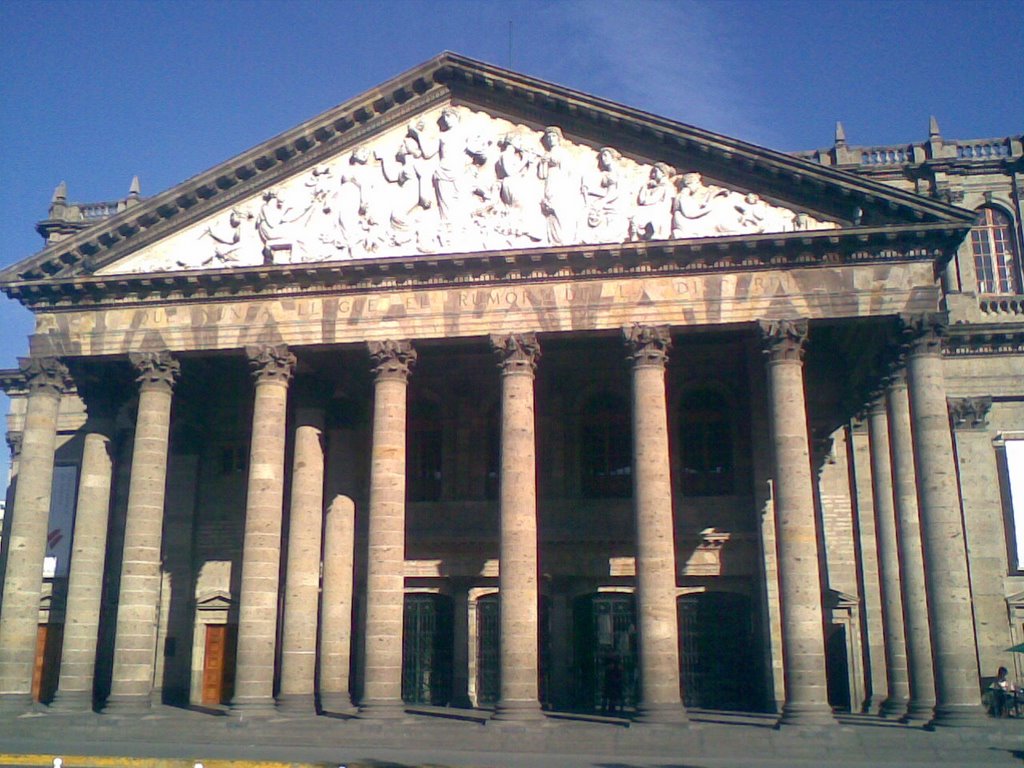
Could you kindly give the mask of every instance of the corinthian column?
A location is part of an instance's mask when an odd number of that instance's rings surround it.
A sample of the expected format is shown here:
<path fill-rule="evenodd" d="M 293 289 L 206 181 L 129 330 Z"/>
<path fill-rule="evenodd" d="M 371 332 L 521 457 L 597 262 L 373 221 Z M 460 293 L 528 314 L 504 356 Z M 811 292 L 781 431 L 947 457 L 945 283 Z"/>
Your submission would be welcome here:
<path fill-rule="evenodd" d="M 893 493 L 895 510 L 908 676 L 909 698 L 904 719 L 910 722 L 927 722 L 931 717 L 935 702 L 935 688 L 926 587 L 914 463 L 914 452 L 905 369 L 898 368 L 890 378 L 886 394 L 886 402 L 890 442 L 890 456 L 893 473 Z"/>
<path fill-rule="evenodd" d="M 368 342 L 375 375 L 369 507 L 364 693 L 359 711 L 366 716 L 381 718 L 401 717 L 405 711 L 402 701 L 402 670 L 404 594 L 407 381 L 416 360 L 416 353 L 409 341 Z"/>
<path fill-rule="evenodd" d="M 349 681 L 354 573 L 354 503 L 350 497 L 339 495 L 334 498 L 327 511 L 324 529 L 322 601 L 321 607 L 319 687 L 321 709 L 328 712 L 349 714 L 353 712 Z"/>
<path fill-rule="evenodd" d="M 884 401 L 874 401 L 868 412 L 869 442 L 873 501 L 881 594 L 886 677 L 888 694 L 879 711 L 882 716 L 901 716 L 906 712 L 909 692 L 899 561 L 890 454 L 889 431 Z"/>
<path fill-rule="evenodd" d="M 804 388 L 802 355 L 807 333 L 807 321 L 761 321 L 768 359 L 769 407 L 774 485 L 774 504 L 777 532 L 784 669 L 786 697 L 779 723 L 801 725 L 824 725 L 834 723 L 827 697 L 821 586 Z"/>
<path fill-rule="evenodd" d="M 500 602 L 500 672 L 501 694 L 493 718 L 501 720 L 534 720 L 542 718 L 538 687 L 538 583 L 534 372 L 541 352 L 534 333 L 491 336 L 491 346 L 499 357 L 502 379 L 501 453 L 499 495 L 500 533 L 499 596 Z"/>
<path fill-rule="evenodd" d="M 273 689 L 277 626 L 284 478 L 286 414 L 288 387 L 296 361 L 285 345 L 246 348 L 255 381 L 255 392 L 248 477 L 239 604 L 239 619 L 234 693 L 230 708 L 240 714 L 268 714 L 274 710 Z"/>
<path fill-rule="evenodd" d="M 633 505 L 636 535 L 636 599 L 639 643 L 640 699 L 637 705 L 638 720 L 651 723 L 681 723 L 687 720 L 680 693 L 676 564 L 665 385 L 665 365 L 671 342 L 668 326 L 652 327 L 635 325 L 623 330 L 632 363 L 633 451 Z"/>
<path fill-rule="evenodd" d="M 915 451 L 917 487 L 920 506 L 921 527 L 935 673 L 936 706 L 933 725 L 976 725 L 985 723 L 985 713 L 980 700 L 977 654 L 964 534 L 942 367 L 941 344 L 942 322 L 937 315 L 906 318 L 905 325 L 911 338 L 908 359 L 908 385 Z"/>
<path fill-rule="evenodd" d="M 67 369 L 57 358 L 30 358 L 21 361 L 21 371 L 28 383 L 29 392 L 20 455 L 16 494 L 7 524 L 11 525 L 0 615 L 0 708 L 10 711 L 20 711 L 30 706 L 38 627 L 38 619 L 51 494 L 58 413 L 62 390 L 70 383 Z"/>
<path fill-rule="evenodd" d="M 313 714 L 315 710 L 314 694 L 317 639 L 317 622 L 323 517 L 324 456 L 323 435 L 324 411 L 318 407 L 300 407 L 297 412 L 291 494 L 282 640 L 280 692 L 278 698 L 278 709 L 298 714 Z"/>
<path fill-rule="evenodd" d="M 173 388 L 181 366 L 168 352 L 131 353 L 130 359 L 138 374 L 139 398 L 128 495 L 114 653 L 111 693 L 103 711 L 110 713 L 130 713 L 149 709 L 153 680 L 161 575 L 161 543 Z"/>
<path fill-rule="evenodd" d="M 94 675 L 98 636 L 113 466 L 111 444 L 114 404 L 100 395 L 87 400 L 88 420 L 83 430 L 85 434 L 75 519 L 58 690 L 50 709 L 58 711 L 88 710 L 92 708 Z"/>

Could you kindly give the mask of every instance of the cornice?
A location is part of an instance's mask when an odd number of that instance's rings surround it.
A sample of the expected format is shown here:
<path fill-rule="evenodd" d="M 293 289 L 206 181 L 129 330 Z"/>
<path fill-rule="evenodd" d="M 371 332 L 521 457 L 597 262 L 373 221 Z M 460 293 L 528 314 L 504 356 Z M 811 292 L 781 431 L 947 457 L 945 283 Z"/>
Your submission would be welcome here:
<path fill-rule="evenodd" d="M 528 108 L 548 123 L 571 122 L 575 130 L 594 135 L 613 133 L 625 141 L 631 137 L 650 151 L 661 147 L 670 158 L 675 155 L 698 158 L 710 167 L 735 167 L 757 179 L 771 193 L 785 188 L 802 197 L 829 199 L 832 209 L 861 210 L 866 224 L 943 222 L 952 226 L 973 221 L 973 213 L 844 171 L 712 133 L 454 54 L 446 52 L 415 68 L 154 197 L 49 246 L 37 254 L 0 272 L 0 289 L 17 283 L 84 275 L 284 177 L 308 167 L 425 106 L 450 96 L 480 102 L 494 101 L 512 112 Z"/>
<path fill-rule="evenodd" d="M 1010 325 L 990 323 L 980 324 L 971 324 L 948 325 L 942 345 L 942 352 L 945 357 L 984 356 L 999 355 L 1017 355 L 1024 354 L 1024 325 Z"/>
<path fill-rule="evenodd" d="M 278 265 L 199 271 L 71 277 L 13 281 L 1 286 L 6 294 L 35 311 L 79 310 L 139 303 L 232 300 L 253 297 L 289 297 L 313 294 L 447 286 L 460 287 L 593 279 L 610 276 L 675 275 L 759 271 L 797 266 L 829 266 L 917 261 L 942 262 L 950 257 L 969 227 L 940 223 L 902 227 L 863 228 L 603 245 L 574 246 L 329 262 L 318 264 Z"/>

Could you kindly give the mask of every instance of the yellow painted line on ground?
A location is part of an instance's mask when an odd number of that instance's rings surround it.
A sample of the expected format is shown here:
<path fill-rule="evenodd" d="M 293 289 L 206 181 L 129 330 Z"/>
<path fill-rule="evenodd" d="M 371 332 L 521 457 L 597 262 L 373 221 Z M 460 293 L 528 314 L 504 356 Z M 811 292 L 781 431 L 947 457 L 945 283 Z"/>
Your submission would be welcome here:
<path fill-rule="evenodd" d="M 55 757 L 61 760 L 61 768 L 192 768 L 201 763 L 204 768 L 324 768 L 329 765 L 333 768 L 343 765 L 347 768 L 360 768 L 358 764 L 332 763 L 312 763 L 242 760 L 162 758 L 146 758 L 70 755 L 6 754 L 0 753 L 0 766 L 42 766 L 53 767 Z"/>

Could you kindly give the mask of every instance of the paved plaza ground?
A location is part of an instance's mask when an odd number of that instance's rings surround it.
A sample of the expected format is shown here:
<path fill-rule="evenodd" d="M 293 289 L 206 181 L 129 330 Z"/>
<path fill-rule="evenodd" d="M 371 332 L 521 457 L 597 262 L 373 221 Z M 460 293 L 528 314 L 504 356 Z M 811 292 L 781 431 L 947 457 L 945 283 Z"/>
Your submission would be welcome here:
<path fill-rule="evenodd" d="M 865 716 L 841 716 L 836 726 L 820 729 L 789 727 L 775 730 L 772 717 L 694 711 L 688 727 L 644 726 L 610 718 L 550 717 L 541 724 L 526 726 L 483 721 L 479 713 L 454 710 L 415 713 L 399 721 L 382 722 L 326 717 L 278 718 L 247 721 L 162 706 L 141 717 L 36 713 L 0 719 L 0 765 L 52 766 L 54 757 L 61 757 L 63 768 L 191 768 L 199 761 L 207 768 L 326 766 L 352 768 L 411 768 L 420 766 L 462 768 L 723 768 L 747 766 L 964 766 L 1024 766 L 1024 719 L 989 720 L 985 728 L 926 730 Z"/>

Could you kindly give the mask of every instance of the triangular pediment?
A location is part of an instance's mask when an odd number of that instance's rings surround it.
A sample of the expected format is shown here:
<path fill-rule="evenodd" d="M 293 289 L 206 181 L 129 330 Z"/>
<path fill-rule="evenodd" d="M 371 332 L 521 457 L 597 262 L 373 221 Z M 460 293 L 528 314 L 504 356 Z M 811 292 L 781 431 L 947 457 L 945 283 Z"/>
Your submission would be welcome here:
<path fill-rule="evenodd" d="M 206 271 L 274 265 L 309 264 L 515 250 L 826 230 L 947 223 L 961 228 L 971 216 L 950 206 L 803 160 L 697 129 L 448 53 L 170 190 L 75 235 L 0 273 L 0 285 L 77 276 Z"/>

